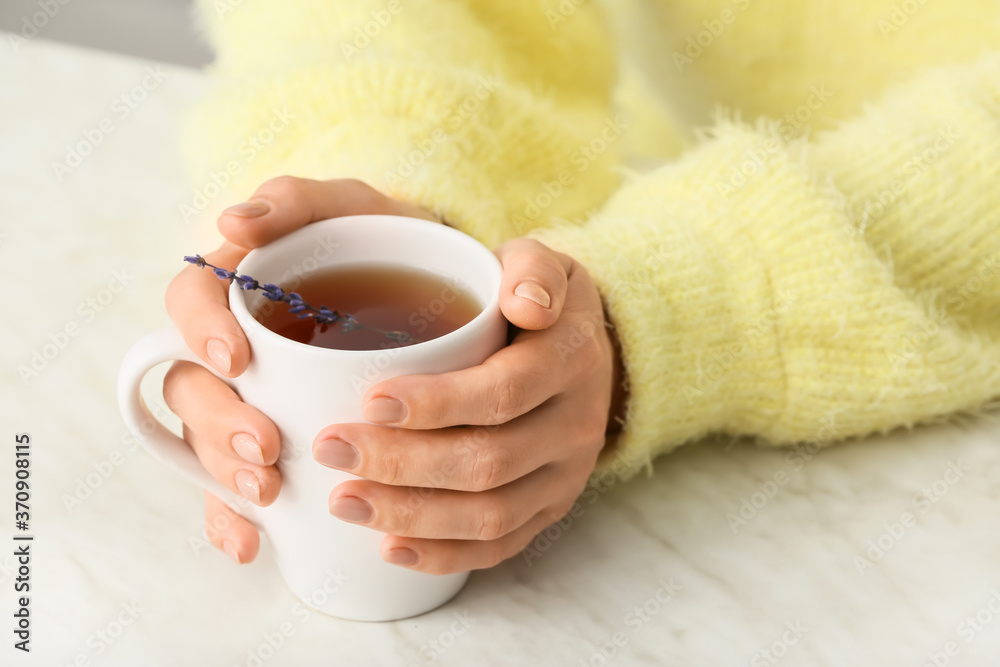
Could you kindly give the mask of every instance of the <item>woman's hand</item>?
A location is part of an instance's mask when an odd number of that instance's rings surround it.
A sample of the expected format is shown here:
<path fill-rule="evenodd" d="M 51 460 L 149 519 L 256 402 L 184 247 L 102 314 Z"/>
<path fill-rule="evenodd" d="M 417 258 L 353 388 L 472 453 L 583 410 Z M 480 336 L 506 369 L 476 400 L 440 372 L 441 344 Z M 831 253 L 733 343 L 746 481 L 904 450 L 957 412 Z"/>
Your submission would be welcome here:
<path fill-rule="evenodd" d="M 381 549 L 386 560 L 421 571 L 440 573 L 488 567 L 520 551 L 534 535 L 564 515 L 584 486 L 603 444 L 613 385 L 614 352 L 606 330 L 598 293 L 580 264 L 533 241 L 516 240 L 496 251 L 504 267 L 500 301 L 504 316 L 521 329 L 510 344 L 478 367 L 444 375 L 402 377 L 373 386 L 364 399 L 366 418 L 384 425 L 343 424 L 326 427 L 313 443 L 316 460 L 366 478 L 339 485 L 330 495 L 331 513 L 387 533 Z M 227 487 L 262 506 L 273 502 L 280 488 L 280 475 L 275 467 L 280 445 L 276 428 L 261 412 L 242 403 L 230 388 L 197 365 L 177 363 L 163 384 L 166 401 L 185 423 L 184 434 L 208 471 Z M 218 222 L 229 243 L 205 258 L 220 266 L 235 266 L 247 251 L 314 221 L 343 215 L 382 213 L 434 219 L 425 210 L 387 198 L 358 181 L 311 181 L 285 177 L 266 182 L 248 202 L 227 210 Z M 250 357 L 248 343 L 228 307 L 226 285 L 211 274 L 189 266 L 169 285 L 167 308 L 193 351 L 231 378 L 243 373 Z M 212 495 L 206 493 L 206 528 L 212 543 L 240 563 L 255 558 L 260 540 L 253 526 Z"/>
<path fill-rule="evenodd" d="M 614 350 L 606 330 L 600 296 L 585 270 L 577 262 L 534 241 L 521 239 L 507 243 L 496 252 L 504 267 L 501 306 L 507 318 L 523 327 L 510 344 L 476 367 L 447 374 L 399 377 L 376 385 L 364 396 L 364 416 L 379 424 L 336 424 L 322 430 L 313 444 L 315 460 L 365 478 L 341 483 L 329 496 L 332 515 L 388 533 L 381 546 L 382 557 L 388 562 L 429 573 L 440 574 L 490 567 L 521 551 L 535 535 L 565 515 L 583 489 L 604 443 L 612 395 Z"/>
<path fill-rule="evenodd" d="M 261 412 L 243 403 L 231 388 L 196 363 L 176 362 L 165 377 L 163 390 L 166 403 L 184 422 L 183 435 L 210 474 L 226 487 L 259 506 L 271 505 L 279 493 L 281 480 L 275 464 L 281 451 L 277 427 Z M 436 220 L 435 216 L 414 205 L 387 198 L 362 182 L 346 179 L 324 182 L 281 176 L 263 183 L 248 201 L 225 210 L 218 220 L 219 229 L 229 241 L 205 257 L 211 264 L 234 269 L 251 248 L 264 245 L 311 222 L 336 217 L 361 214 L 388 214 Z M 228 284 L 207 271 L 189 265 L 176 276 L 167 289 L 165 306 L 193 352 L 227 377 L 237 377 L 245 371 L 251 353 L 245 335 L 228 307 Z M 206 531 L 211 543 L 240 564 L 254 560 L 260 544 L 256 529 L 214 495 L 206 492 Z"/>

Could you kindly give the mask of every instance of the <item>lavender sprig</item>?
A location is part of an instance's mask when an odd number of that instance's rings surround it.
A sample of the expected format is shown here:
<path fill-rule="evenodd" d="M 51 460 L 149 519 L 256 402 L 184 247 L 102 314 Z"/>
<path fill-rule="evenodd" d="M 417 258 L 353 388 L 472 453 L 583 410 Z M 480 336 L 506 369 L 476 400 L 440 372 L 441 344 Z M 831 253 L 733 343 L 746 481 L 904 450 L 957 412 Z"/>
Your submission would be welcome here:
<path fill-rule="evenodd" d="M 341 334 L 361 329 L 368 329 L 383 334 L 387 339 L 400 344 L 413 344 L 421 341 L 405 331 L 385 331 L 366 326 L 350 314 L 343 314 L 326 306 L 314 307 L 304 301 L 300 294 L 293 292 L 286 292 L 275 284 L 261 284 L 249 275 L 239 275 L 234 272 L 214 265 L 208 262 L 200 255 L 184 256 L 184 261 L 200 268 L 210 268 L 219 279 L 235 282 L 244 291 L 259 290 L 264 297 L 272 301 L 286 302 L 289 306 L 289 312 L 295 314 L 301 319 L 311 318 L 323 327 L 320 331 L 325 331 L 326 326 L 341 322 Z"/>

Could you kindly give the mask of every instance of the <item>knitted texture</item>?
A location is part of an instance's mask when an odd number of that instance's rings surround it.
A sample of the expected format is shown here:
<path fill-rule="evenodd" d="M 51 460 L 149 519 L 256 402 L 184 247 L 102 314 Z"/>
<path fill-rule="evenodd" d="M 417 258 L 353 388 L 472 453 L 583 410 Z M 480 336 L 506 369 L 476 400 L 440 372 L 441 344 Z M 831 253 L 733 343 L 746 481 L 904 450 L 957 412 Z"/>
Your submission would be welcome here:
<path fill-rule="evenodd" d="M 762 123 L 755 128 L 722 122 L 705 142 L 676 163 L 627 184 L 586 227 L 567 226 L 536 232 L 535 237 L 581 260 L 597 281 L 619 335 L 632 389 L 625 429 L 614 453 L 625 476 L 663 452 L 712 432 L 755 436 L 765 443 L 784 444 L 807 441 L 822 445 L 844 438 L 910 425 L 959 411 L 977 410 L 1000 393 L 1000 268 L 1000 53 L 969 65 L 930 72 L 912 84 L 896 89 L 861 117 L 810 142 L 784 139 L 775 123 Z"/>
<path fill-rule="evenodd" d="M 553 30 L 545 15 L 558 10 L 559 0 L 535 0 L 504 4 L 471 0 L 353 0 L 349 2 L 303 0 L 292 5 L 272 0 L 241 4 L 219 14 L 219 3 L 202 0 L 202 15 L 220 56 L 209 72 L 218 83 L 193 118 L 184 147 L 198 182 L 205 182 L 234 162 L 230 199 L 246 198 L 264 179 L 287 173 L 318 179 L 357 177 L 390 195 L 426 206 L 491 247 L 544 223 L 550 217 L 580 218 L 607 199 L 620 182 L 613 168 L 619 161 L 618 143 L 602 140 L 599 151 L 589 149 L 593 138 L 622 132 L 611 109 L 615 71 L 611 39 L 596 8 L 581 6 L 565 29 Z"/>
<path fill-rule="evenodd" d="M 753 436 L 772 444 L 833 441 L 979 409 L 1000 393 L 1000 234 L 1000 55 L 1000 7 L 994 0 L 918 3 L 911 14 L 891 0 L 812 2 L 801 0 L 666 0 L 593 3 L 562 0 L 312 0 L 229 4 L 200 0 L 207 29 L 220 55 L 211 72 L 216 85 L 193 119 L 185 141 L 197 182 L 230 180 L 227 204 L 245 197 L 264 179 L 287 173 L 314 178 L 359 177 L 391 195 L 423 205 L 489 245 L 528 233 L 580 260 L 595 279 L 622 345 L 630 394 L 623 434 L 599 467 L 630 476 L 659 454 L 713 432 Z M 621 150 L 645 157 L 675 153 L 688 144 L 679 121 L 702 113 L 718 100 L 755 122 L 726 117 L 672 164 L 620 183 Z M 639 88 L 662 78 L 677 105 L 664 110 L 662 92 Z M 620 113 L 615 100 L 634 106 Z"/>

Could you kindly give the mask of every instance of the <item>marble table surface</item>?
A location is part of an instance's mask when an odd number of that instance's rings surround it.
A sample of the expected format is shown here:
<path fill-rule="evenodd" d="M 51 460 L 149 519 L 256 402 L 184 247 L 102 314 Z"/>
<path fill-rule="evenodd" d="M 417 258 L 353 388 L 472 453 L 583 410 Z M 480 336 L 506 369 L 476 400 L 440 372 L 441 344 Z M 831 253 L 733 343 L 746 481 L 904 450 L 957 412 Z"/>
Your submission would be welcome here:
<path fill-rule="evenodd" d="M 2 321 L 2 426 L 0 542 L 0 665 L 242 666 L 397 665 L 878 665 L 1000 665 L 1000 424 L 983 417 L 835 446 L 822 452 L 761 450 L 744 443 L 701 442 L 657 461 L 653 475 L 597 493 L 571 525 L 551 531 L 540 552 L 473 574 L 464 591 L 445 607 L 423 616 L 393 623 L 357 623 L 295 612 L 296 602 L 281 581 L 266 543 L 257 562 L 239 568 L 203 541 L 201 491 L 152 460 L 126 433 L 115 402 L 116 371 L 126 349 L 143 334 L 168 323 L 161 296 L 182 255 L 217 241 L 211 225 L 183 221 L 178 208 L 193 197 L 173 148 L 180 116 L 206 86 L 199 72 L 36 40 L 14 46 L 0 33 L 0 257 L 5 305 Z M 31 654 L 13 649 L 14 596 L 14 440 L 19 432 L 31 435 Z"/>

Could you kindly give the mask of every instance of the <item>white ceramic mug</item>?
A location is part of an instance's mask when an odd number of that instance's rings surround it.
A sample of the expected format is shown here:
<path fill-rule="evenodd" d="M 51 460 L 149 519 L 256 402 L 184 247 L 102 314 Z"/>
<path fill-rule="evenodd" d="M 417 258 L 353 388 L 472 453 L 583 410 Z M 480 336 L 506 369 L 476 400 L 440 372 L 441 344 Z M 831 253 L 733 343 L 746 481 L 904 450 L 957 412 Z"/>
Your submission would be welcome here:
<path fill-rule="evenodd" d="M 256 507 L 221 485 L 205 471 L 191 448 L 152 417 L 140 394 L 140 380 L 153 366 L 169 360 L 188 360 L 213 370 L 190 352 L 176 328 L 157 330 L 137 343 L 126 355 L 119 374 L 118 399 L 125 423 L 151 454 L 222 499 L 261 529 L 272 543 L 279 568 L 290 590 L 308 605 L 330 615 L 352 620 L 387 621 L 427 612 L 448 601 L 462 588 L 469 574 L 428 575 L 385 563 L 378 552 L 383 533 L 335 519 L 328 512 L 328 497 L 335 486 L 356 476 L 324 467 L 311 457 L 312 442 L 319 431 L 328 424 L 362 422 L 362 398 L 366 389 L 379 381 L 402 375 L 450 372 L 479 364 L 505 344 L 507 326 L 497 303 L 502 269 L 493 254 L 475 240 L 451 228 L 426 221 L 390 216 L 354 216 L 313 223 L 260 249 L 249 252 L 236 271 L 293 291 L 296 278 L 333 266 L 382 264 L 422 269 L 444 278 L 451 289 L 467 289 L 483 307 L 481 313 L 466 325 L 439 338 L 392 350 L 351 351 L 321 348 L 287 339 L 265 328 L 250 314 L 266 300 L 260 291 L 242 291 L 234 282 L 229 289 L 230 307 L 250 341 L 251 357 L 247 370 L 236 379 L 224 379 L 248 403 L 267 415 L 280 431 L 282 451 L 278 464 L 283 480 L 277 501 L 265 508 Z M 336 592 L 330 592 L 331 577 L 337 579 Z"/>

